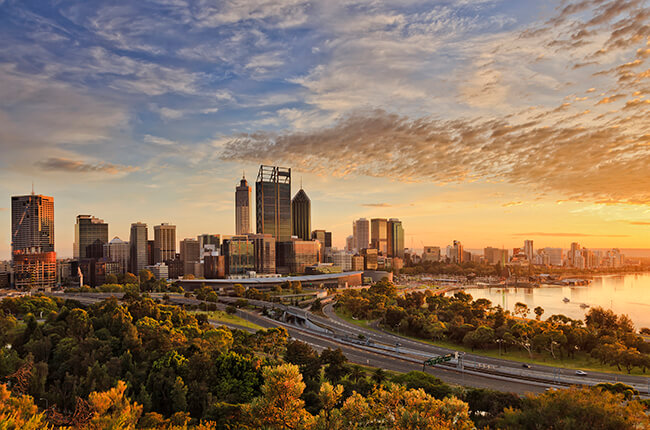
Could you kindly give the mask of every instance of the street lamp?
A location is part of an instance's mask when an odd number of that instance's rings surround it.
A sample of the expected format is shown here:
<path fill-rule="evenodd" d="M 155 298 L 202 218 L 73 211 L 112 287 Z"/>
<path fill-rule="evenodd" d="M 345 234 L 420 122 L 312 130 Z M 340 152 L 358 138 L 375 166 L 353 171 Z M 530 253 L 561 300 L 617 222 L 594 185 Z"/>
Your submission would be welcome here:
<path fill-rule="evenodd" d="M 497 339 L 496 342 L 498 343 L 499 347 L 499 353 L 500 357 L 502 355 L 501 351 L 501 347 L 502 343 L 506 340 L 502 339 Z"/>

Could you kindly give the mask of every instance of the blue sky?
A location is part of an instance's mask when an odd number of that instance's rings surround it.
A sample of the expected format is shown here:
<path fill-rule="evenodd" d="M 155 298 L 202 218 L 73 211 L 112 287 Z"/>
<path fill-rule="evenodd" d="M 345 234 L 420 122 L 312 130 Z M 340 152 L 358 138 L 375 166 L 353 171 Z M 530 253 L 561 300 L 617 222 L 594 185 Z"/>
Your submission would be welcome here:
<path fill-rule="evenodd" d="M 111 224 L 111 234 L 126 238 L 130 222 L 175 222 L 181 238 L 207 232 L 232 234 L 234 188 L 243 169 L 252 180 L 260 162 L 292 166 L 296 185 L 301 177 L 313 202 L 313 226 L 333 230 L 336 244 L 342 245 L 356 216 L 402 217 L 407 233 L 407 244 L 445 244 L 457 238 L 474 248 L 490 244 L 518 245 L 524 233 L 536 234 L 540 244 L 563 245 L 568 232 L 583 236 L 590 246 L 644 247 L 650 237 L 645 222 L 650 199 L 648 107 L 649 10 L 648 1 L 387 1 L 217 1 L 63 2 L 0 0 L 0 198 L 0 259 L 9 257 L 9 196 L 29 192 L 34 180 L 37 192 L 56 197 L 57 249 L 62 256 L 71 254 L 74 217 L 80 212 L 102 217 Z"/>

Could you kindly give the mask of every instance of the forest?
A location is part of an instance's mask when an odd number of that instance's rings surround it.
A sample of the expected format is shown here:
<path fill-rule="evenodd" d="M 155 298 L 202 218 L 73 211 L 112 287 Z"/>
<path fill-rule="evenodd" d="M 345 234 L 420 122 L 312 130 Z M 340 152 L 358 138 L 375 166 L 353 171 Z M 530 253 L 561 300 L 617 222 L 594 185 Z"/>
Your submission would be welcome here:
<path fill-rule="evenodd" d="M 509 393 L 447 385 L 430 374 L 419 372 L 398 374 L 351 364 L 340 350 L 315 351 L 310 345 L 291 339 L 283 328 L 261 330 L 254 333 L 212 326 L 204 314 L 192 314 L 177 306 L 158 303 L 145 295 L 130 291 L 120 302 L 113 298 L 86 307 L 75 301 L 36 296 L 4 299 L 0 303 L 0 399 L 0 429 L 86 428 L 91 429 L 344 429 L 423 429 L 538 428 L 538 423 L 565 423 L 560 428 L 639 428 L 650 425 L 643 403 L 632 389 L 621 384 L 591 388 L 575 388 L 522 397 Z"/>

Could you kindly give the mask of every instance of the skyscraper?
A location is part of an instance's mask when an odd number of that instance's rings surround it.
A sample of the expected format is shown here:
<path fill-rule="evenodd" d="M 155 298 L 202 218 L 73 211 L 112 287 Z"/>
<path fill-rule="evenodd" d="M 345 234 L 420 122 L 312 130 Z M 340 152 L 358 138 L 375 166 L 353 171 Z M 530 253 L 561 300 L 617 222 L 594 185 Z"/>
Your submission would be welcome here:
<path fill-rule="evenodd" d="M 81 259 L 90 258 L 88 251 L 89 251 L 88 247 L 92 245 L 98 240 L 101 242 L 101 246 L 108 242 L 108 224 L 102 220 L 90 215 L 79 215 L 76 217 L 75 232 L 75 240 L 73 248 L 73 257 L 76 259 Z"/>
<path fill-rule="evenodd" d="M 54 250 L 54 203 L 52 197 L 32 194 L 30 195 L 12 197 L 12 228 L 11 233 L 13 262 L 16 288 L 23 288 L 28 289 L 53 287 L 56 282 L 56 254 Z"/>
<path fill-rule="evenodd" d="M 301 188 L 294 197 L 291 202 L 292 218 L 292 235 L 296 236 L 302 240 L 309 240 L 311 229 L 311 203 L 309 198 L 303 189 Z"/>
<path fill-rule="evenodd" d="M 375 218 L 371 220 L 371 235 L 370 239 L 371 247 L 378 250 L 382 255 L 387 255 L 387 220 L 383 218 Z"/>
<path fill-rule="evenodd" d="M 167 260 L 173 259 L 176 253 L 176 226 L 166 223 L 162 223 L 159 225 L 154 226 L 153 264 L 164 262 Z"/>
<path fill-rule="evenodd" d="M 369 247 L 370 239 L 370 224 L 368 220 L 364 218 L 361 218 L 353 222 L 353 239 L 354 247 L 358 252 Z"/>
<path fill-rule="evenodd" d="M 280 167 L 262 165 L 259 170 L 256 185 L 256 212 L 257 234 L 272 234 L 276 239 L 276 241 L 283 241 L 290 240 L 292 227 L 291 222 L 291 169 Z"/>
<path fill-rule="evenodd" d="M 534 251 L 533 244 L 533 240 L 525 240 L 524 243 L 524 252 L 526 256 L 528 261 L 532 263 L 533 259 Z"/>
<path fill-rule="evenodd" d="M 148 231 L 147 224 L 139 222 L 131 224 L 129 245 L 130 243 L 130 258 L 129 271 L 136 275 L 148 265 L 148 255 L 147 251 L 148 241 Z"/>
<path fill-rule="evenodd" d="M 387 228 L 387 240 L 388 256 L 395 257 L 404 258 L 404 232 L 402 224 L 400 220 L 392 218 L 388 221 Z"/>
<path fill-rule="evenodd" d="M 236 187 L 235 202 L 235 211 L 236 235 L 244 235 L 252 232 L 251 227 L 251 207 L 250 203 L 251 195 L 251 188 L 245 178 L 244 176 L 240 181 L 240 185 Z"/>

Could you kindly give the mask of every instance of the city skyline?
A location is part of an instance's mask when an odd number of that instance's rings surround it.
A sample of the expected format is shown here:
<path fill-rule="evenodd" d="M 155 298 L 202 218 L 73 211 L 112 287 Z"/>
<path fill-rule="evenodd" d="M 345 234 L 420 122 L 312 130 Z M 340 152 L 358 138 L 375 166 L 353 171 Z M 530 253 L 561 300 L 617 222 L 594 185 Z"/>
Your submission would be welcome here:
<path fill-rule="evenodd" d="M 75 216 L 90 213 L 111 224 L 110 236 L 128 240 L 130 223 L 141 221 L 151 226 L 168 221 L 178 226 L 178 239 L 207 232 L 234 233 L 232 191 L 243 169 L 252 177 L 260 163 L 290 166 L 295 178 L 302 177 L 312 202 L 312 227 L 332 230 L 335 246 L 343 248 L 353 219 L 398 217 L 405 225 L 405 246 L 444 245 L 458 238 L 467 248 L 516 247 L 526 238 L 561 248 L 576 240 L 591 248 L 646 248 L 650 242 L 647 111 L 649 42 L 646 1 L 559 2 L 510 1 L 358 2 L 296 2 L 285 4 L 234 2 L 219 9 L 178 1 L 149 8 L 136 3 L 58 4 L 0 1 L 0 34 L 6 42 L 0 55 L 0 259 L 10 259 L 10 197 L 28 194 L 33 181 L 39 194 L 56 197 L 57 255 L 72 256 Z"/>

